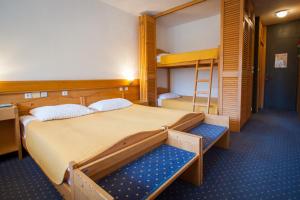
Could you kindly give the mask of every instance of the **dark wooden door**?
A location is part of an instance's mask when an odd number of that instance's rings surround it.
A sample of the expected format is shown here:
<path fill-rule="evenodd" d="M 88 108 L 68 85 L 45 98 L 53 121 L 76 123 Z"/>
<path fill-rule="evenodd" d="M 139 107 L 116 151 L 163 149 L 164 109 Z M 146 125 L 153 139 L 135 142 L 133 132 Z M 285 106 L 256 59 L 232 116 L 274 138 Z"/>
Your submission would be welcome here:
<path fill-rule="evenodd" d="M 266 76 L 265 107 L 268 108 L 284 110 L 296 110 L 297 88 L 297 51 L 296 44 L 300 37 L 300 20 L 296 21 L 283 24 L 274 25 L 268 27 L 267 40 L 267 67 Z M 288 53 L 287 68 L 275 68 L 275 54 L 280 53 Z"/>

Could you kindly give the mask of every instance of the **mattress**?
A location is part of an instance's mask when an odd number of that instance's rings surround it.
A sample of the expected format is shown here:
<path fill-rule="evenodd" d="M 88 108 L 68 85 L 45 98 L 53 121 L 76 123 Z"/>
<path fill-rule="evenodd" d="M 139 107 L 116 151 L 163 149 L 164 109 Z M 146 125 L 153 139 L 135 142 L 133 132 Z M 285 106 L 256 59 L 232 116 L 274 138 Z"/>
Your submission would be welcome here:
<path fill-rule="evenodd" d="M 170 99 L 159 99 L 160 102 L 161 100 L 161 106 L 164 108 L 179 110 L 192 111 L 193 109 L 193 97 L 191 96 L 181 96 L 180 98 Z M 210 115 L 211 114 L 218 114 L 218 99 L 216 98 L 211 98 L 211 102 L 209 110 Z M 201 106 L 197 105 L 195 108 L 195 112 L 206 112 L 207 108 L 206 106 Z M 197 98 L 196 102 L 200 104 L 206 104 L 207 102 L 207 97 L 197 97 Z"/>
<path fill-rule="evenodd" d="M 196 51 L 181 53 L 175 54 L 171 54 L 159 55 L 159 57 L 157 59 L 159 64 L 162 65 L 168 65 L 177 63 L 193 61 L 200 60 L 214 59 L 218 59 L 219 55 L 219 49 L 217 48 L 212 48 L 214 49 L 209 49 Z"/>
<path fill-rule="evenodd" d="M 147 131 L 161 131 L 162 126 L 171 126 L 181 120 L 188 120 L 196 115 L 185 111 L 174 110 L 134 105 L 128 108 L 105 112 L 100 112 L 80 117 L 69 119 L 48 121 L 44 122 L 33 120 L 27 123 L 25 128 L 26 136 L 26 148 L 32 157 L 53 183 L 58 184 L 62 183 L 69 164 L 72 161 L 79 163 L 92 158 L 111 148 L 117 143 L 128 137 Z"/>

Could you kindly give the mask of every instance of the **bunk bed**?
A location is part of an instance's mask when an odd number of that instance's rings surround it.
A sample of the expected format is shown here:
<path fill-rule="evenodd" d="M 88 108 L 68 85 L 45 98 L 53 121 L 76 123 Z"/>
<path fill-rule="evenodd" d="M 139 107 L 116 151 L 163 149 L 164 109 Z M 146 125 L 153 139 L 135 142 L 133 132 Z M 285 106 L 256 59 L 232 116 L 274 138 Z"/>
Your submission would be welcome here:
<path fill-rule="evenodd" d="M 167 108 L 187 110 L 197 112 L 204 112 L 214 114 L 218 114 L 218 98 L 211 98 L 212 83 L 213 73 L 213 68 L 218 67 L 219 59 L 219 48 L 212 48 L 214 49 L 209 49 L 189 52 L 173 54 L 167 52 L 160 49 L 157 50 L 157 69 L 167 69 L 167 84 L 167 88 L 157 88 L 158 95 L 165 93 L 170 92 L 170 69 L 179 68 L 195 67 L 194 92 L 192 97 L 184 97 L 168 99 L 158 99 L 158 101 L 161 101 L 160 106 Z M 208 70 L 209 74 L 209 79 L 199 79 L 199 72 Z M 198 85 L 202 83 L 208 83 L 208 90 L 204 91 L 198 91 Z M 199 97 L 199 94 L 206 95 L 206 97 Z"/>

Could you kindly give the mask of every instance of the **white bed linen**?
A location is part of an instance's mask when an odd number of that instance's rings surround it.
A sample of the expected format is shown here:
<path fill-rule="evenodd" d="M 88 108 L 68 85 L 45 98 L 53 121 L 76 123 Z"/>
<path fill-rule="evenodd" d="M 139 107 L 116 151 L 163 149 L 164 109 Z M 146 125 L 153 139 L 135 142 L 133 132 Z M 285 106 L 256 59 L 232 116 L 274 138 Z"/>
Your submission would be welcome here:
<path fill-rule="evenodd" d="M 25 129 L 26 131 L 26 126 L 31 122 L 39 119 L 37 119 L 37 118 L 31 115 L 23 115 L 25 116 L 21 116 L 20 119 L 21 124 L 22 128 L 22 135 L 25 139 L 26 138 L 26 134 Z"/>

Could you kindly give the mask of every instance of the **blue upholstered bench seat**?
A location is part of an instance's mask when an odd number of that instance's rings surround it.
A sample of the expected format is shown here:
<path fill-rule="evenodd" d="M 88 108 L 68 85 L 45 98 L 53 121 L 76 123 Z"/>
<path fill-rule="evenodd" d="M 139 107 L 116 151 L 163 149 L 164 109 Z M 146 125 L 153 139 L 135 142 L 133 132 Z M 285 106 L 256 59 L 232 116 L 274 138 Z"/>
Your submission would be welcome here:
<path fill-rule="evenodd" d="M 163 144 L 157 148 L 147 153 L 141 157 L 134 161 L 128 164 L 111 174 L 95 182 L 104 189 L 112 196 L 116 199 L 128 199 L 132 200 L 137 199 L 146 199 L 149 195 L 155 191 L 169 179 L 185 165 L 195 157 L 195 153 L 189 152 L 178 148 Z"/>
<path fill-rule="evenodd" d="M 198 135 L 203 137 L 203 145 L 204 151 L 214 142 L 219 138 L 219 136 L 228 128 L 221 126 L 208 124 L 206 123 L 201 123 L 201 124 L 191 130 L 190 133 L 193 134 Z"/>

